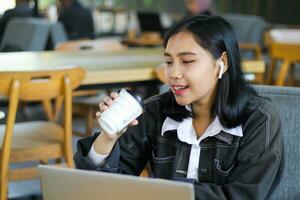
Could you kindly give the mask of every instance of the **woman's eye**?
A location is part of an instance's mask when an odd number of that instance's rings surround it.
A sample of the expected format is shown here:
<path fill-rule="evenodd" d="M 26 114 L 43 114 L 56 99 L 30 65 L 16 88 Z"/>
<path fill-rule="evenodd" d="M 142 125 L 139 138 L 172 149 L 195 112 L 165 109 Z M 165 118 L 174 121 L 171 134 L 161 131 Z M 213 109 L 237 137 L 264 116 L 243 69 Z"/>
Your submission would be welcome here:
<path fill-rule="evenodd" d="M 181 62 L 185 63 L 183 64 L 187 64 L 195 62 L 194 60 L 186 60 Z"/>
<path fill-rule="evenodd" d="M 167 65 L 171 65 L 173 63 L 170 61 L 165 61 L 166 66 Z"/>

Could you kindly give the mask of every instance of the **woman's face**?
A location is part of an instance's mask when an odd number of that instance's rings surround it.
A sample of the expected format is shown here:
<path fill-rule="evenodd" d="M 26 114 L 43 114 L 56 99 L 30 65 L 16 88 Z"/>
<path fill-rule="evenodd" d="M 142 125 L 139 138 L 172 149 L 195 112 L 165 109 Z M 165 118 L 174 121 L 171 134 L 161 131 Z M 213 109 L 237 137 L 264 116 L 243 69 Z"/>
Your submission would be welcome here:
<path fill-rule="evenodd" d="M 191 33 L 186 31 L 184 32 L 180 32 L 173 36 L 169 39 L 165 51 L 165 61 L 166 65 L 165 70 L 165 75 L 178 104 L 181 105 L 188 105 L 193 103 L 197 103 L 205 105 L 212 103 L 218 79 L 219 68 L 216 64 L 216 61 L 208 51 L 204 49 L 196 42 Z"/>

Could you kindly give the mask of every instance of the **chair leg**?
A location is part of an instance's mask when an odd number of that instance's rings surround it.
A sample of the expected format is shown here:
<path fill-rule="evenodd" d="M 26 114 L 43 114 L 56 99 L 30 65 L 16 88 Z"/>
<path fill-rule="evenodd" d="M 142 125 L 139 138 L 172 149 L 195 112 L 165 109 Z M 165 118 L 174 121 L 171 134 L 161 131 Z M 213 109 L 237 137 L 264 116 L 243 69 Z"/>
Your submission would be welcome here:
<path fill-rule="evenodd" d="M 292 63 L 289 70 L 289 75 L 288 82 L 290 86 L 295 86 L 295 63 Z"/>
<path fill-rule="evenodd" d="M 64 150 L 65 154 L 64 158 L 66 163 L 69 168 L 74 168 L 73 156 L 72 139 L 72 133 L 71 133 L 67 135 L 65 139 L 64 146 Z"/>
<path fill-rule="evenodd" d="M 259 73 L 261 74 L 256 74 L 255 77 L 255 83 L 260 84 L 264 84 L 264 74 L 263 74 Z"/>
<path fill-rule="evenodd" d="M 79 108 L 82 108 L 80 109 L 85 111 L 84 116 L 83 115 L 85 122 L 85 129 L 82 133 L 82 131 L 77 131 L 73 130 L 73 134 L 80 137 L 85 137 L 89 136 L 93 134 L 94 123 L 95 115 L 95 111 L 96 113 L 94 106 L 89 105 L 87 106 L 83 106 Z"/>
<path fill-rule="evenodd" d="M 85 136 L 89 136 L 92 135 L 93 131 L 94 123 L 94 110 L 93 106 L 89 106 L 86 119 L 86 131 Z"/>
<path fill-rule="evenodd" d="M 0 188 L 0 200 L 7 200 L 8 194 L 8 178 L 6 177 L 1 177 Z M 3 173 L 2 171 L 1 173 Z"/>
<path fill-rule="evenodd" d="M 0 156 L 0 177 L 0 200 L 7 200 L 8 196 L 8 192 L 9 170 L 9 164 L 10 154 L 10 150 L 7 151 L 8 148 L 4 148 L 8 146 L 10 149 L 10 144 L 8 145 L 4 143 L 5 142 L 5 138 L 4 140 L 2 146 L 2 150 Z M 11 141 L 7 142 L 10 143 L 11 143 Z M 8 121 L 10 120 L 9 118 Z"/>
<path fill-rule="evenodd" d="M 56 99 L 55 108 L 54 114 L 55 116 L 55 120 L 58 120 L 60 115 L 60 113 L 62 109 L 63 104 L 63 100 L 64 100 L 62 96 L 60 96 Z"/>
<path fill-rule="evenodd" d="M 278 86 L 283 86 L 285 84 L 285 80 L 289 69 L 290 63 L 290 61 L 286 60 L 284 60 L 280 69 L 278 77 L 276 84 Z"/>
<path fill-rule="evenodd" d="M 276 61 L 277 60 L 273 59 L 271 61 L 270 67 L 269 65 L 269 69 L 267 75 L 267 83 L 271 85 L 272 85 L 273 81 L 273 77 L 275 69 Z"/>
<path fill-rule="evenodd" d="M 50 121 L 55 121 L 55 114 L 53 112 L 52 103 L 51 105 L 51 101 L 50 99 L 48 100 L 44 100 L 43 103 L 42 101 L 44 110 L 46 113 L 47 119 Z"/>

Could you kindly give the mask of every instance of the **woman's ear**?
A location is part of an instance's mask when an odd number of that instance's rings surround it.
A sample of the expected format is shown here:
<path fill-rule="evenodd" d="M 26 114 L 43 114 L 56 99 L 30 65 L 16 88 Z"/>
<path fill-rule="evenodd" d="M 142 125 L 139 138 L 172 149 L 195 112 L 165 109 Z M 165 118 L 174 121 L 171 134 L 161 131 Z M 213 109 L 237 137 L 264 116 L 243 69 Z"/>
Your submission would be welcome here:
<path fill-rule="evenodd" d="M 223 52 L 220 58 L 221 62 L 222 61 L 224 65 L 223 73 L 225 73 L 227 71 L 228 67 L 228 60 L 227 53 L 225 52 Z"/>
<path fill-rule="evenodd" d="M 221 79 L 224 72 L 224 62 L 220 59 L 219 61 L 218 59 L 219 71 L 218 78 Z"/>
<path fill-rule="evenodd" d="M 226 52 L 223 52 L 221 56 L 218 60 L 219 69 L 218 78 L 221 79 L 223 74 L 227 71 L 228 67 L 228 61 Z"/>

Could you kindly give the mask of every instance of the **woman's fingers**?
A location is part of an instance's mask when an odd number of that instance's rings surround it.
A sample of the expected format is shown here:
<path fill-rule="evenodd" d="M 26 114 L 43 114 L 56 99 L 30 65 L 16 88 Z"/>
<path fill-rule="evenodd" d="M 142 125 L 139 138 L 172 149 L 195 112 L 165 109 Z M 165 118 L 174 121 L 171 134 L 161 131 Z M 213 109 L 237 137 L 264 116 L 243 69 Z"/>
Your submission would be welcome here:
<path fill-rule="evenodd" d="M 111 99 L 114 100 L 120 95 L 116 92 L 112 92 L 110 95 Z"/>
<path fill-rule="evenodd" d="M 114 101 L 112 100 L 113 99 L 108 96 L 106 96 L 105 98 L 104 96 L 103 103 L 104 101 L 105 105 L 110 106 L 112 105 Z"/>
<path fill-rule="evenodd" d="M 111 96 L 108 96 L 104 97 L 102 101 L 99 104 L 99 109 L 101 113 L 103 112 L 110 106 L 114 103 L 114 99 L 115 99 L 119 96 L 118 93 L 114 92 L 113 92 L 109 95 Z"/>
<path fill-rule="evenodd" d="M 98 120 L 101 116 L 101 113 L 102 112 L 98 111 L 96 113 L 96 117 Z"/>
<path fill-rule="evenodd" d="M 105 105 L 106 104 L 102 101 L 101 103 L 100 101 L 99 108 L 99 109 L 101 113 L 105 111 L 108 107 L 109 106 Z"/>

